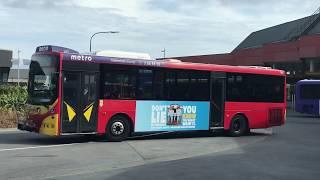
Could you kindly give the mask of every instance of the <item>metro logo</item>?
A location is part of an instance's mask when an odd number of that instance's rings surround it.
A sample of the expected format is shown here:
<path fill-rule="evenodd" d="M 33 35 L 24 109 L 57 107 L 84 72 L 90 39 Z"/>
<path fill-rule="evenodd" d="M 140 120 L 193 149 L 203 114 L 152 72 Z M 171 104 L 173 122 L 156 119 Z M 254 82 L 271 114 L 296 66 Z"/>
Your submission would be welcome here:
<path fill-rule="evenodd" d="M 92 57 L 91 56 L 77 55 L 71 55 L 70 59 L 76 61 L 87 61 L 91 62 L 92 61 Z"/>

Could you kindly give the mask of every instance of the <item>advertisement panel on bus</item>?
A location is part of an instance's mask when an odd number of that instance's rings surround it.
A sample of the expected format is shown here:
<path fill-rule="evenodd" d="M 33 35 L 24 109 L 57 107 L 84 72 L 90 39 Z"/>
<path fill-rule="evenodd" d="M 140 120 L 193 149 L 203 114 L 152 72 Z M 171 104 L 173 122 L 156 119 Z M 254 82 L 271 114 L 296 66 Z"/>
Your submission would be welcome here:
<path fill-rule="evenodd" d="M 201 102 L 179 101 L 136 101 L 136 119 L 135 130 L 136 132 L 157 131 L 171 131 L 194 130 L 209 130 L 209 114 L 210 110 L 209 102 Z"/>

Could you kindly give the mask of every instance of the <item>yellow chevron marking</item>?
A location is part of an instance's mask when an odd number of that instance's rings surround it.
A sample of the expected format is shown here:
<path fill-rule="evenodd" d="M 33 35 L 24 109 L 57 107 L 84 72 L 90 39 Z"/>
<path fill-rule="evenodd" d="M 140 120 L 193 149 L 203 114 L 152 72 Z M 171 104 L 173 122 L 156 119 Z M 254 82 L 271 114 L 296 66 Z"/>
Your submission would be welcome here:
<path fill-rule="evenodd" d="M 92 114 L 93 106 L 94 103 L 89 104 L 84 110 L 84 114 L 83 112 L 84 116 L 89 123 L 91 115 Z"/>
<path fill-rule="evenodd" d="M 76 114 L 74 109 L 69 105 L 65 102 L 63 103 L 65 103 L 67 107 L 67 111 L 69 120 L 70 123 L 72 121 Z"/>

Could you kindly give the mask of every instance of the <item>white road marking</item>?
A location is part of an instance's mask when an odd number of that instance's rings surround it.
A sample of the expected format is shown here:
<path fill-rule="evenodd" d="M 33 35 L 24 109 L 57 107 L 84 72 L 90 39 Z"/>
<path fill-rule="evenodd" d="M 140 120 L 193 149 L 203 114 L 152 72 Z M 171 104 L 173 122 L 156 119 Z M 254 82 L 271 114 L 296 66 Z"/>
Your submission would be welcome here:
<path fill-rule="evenodd" d="M 143 137 L 147 137 L 160 135 L 165 134 L 177 132 L 178 131 L 164 131 L 166 132 L 161 132 L 157 133 L 149 134 L 138 136 L 134 136 L 127 138 L 130 139 L 139 138 Z"/>
<path fill-rule="evenodd" d="M 62 144 L 54 145 L 38 146 L 31 146 L 27 147 L 13 148 L 4 149 L 0 149 L 0 152 L 12 151 L 23 150 L 33 149 L 46 148 L 61 147 L 66 146 L 70 146 L 78 144 L 82 144 L 80 143 L 72 143 L 68 144 Z"/>
<path fill-rule="evenodd" d="M 17 132 L 20 131 L 16 128 L 0 128 L 0 133 L 13 132 Z M 22 132 L 22 131 L 21 130 L 21 132 Z"/>

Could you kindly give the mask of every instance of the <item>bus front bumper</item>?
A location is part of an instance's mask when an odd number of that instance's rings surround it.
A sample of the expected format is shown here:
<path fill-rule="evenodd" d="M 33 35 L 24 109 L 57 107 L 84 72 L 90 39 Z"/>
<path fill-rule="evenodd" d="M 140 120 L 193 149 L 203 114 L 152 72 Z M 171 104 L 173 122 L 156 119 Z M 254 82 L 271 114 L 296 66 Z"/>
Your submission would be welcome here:
<path fill-rule="evenodd" d="M 18 122 L 17 127 L 17 129 L 25 131 L 34 132 L 35 132 L 36 129 L 35 124 L 24 122 Z"/>

